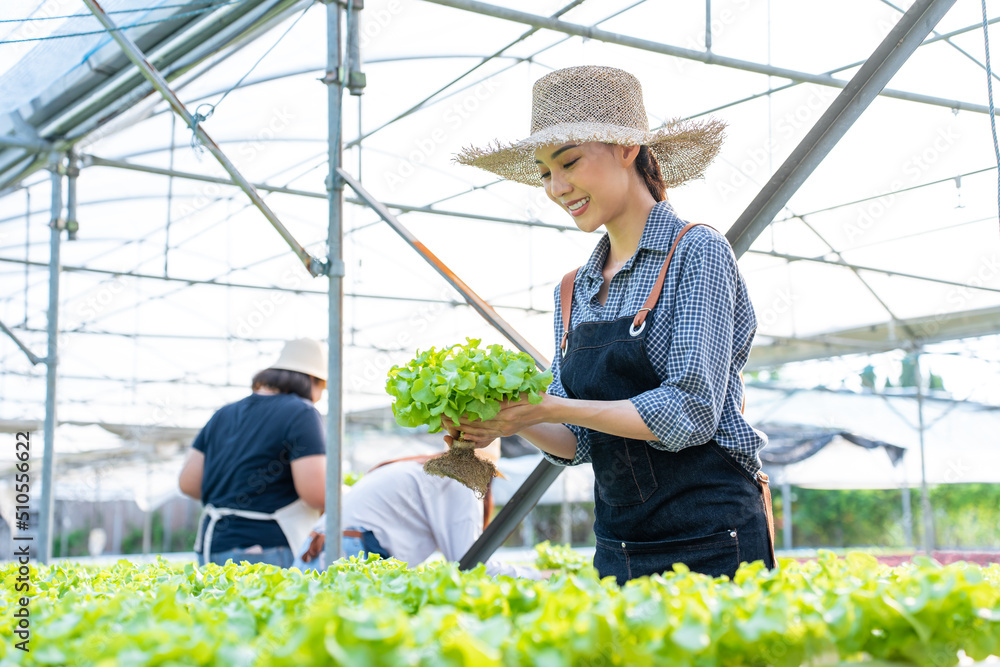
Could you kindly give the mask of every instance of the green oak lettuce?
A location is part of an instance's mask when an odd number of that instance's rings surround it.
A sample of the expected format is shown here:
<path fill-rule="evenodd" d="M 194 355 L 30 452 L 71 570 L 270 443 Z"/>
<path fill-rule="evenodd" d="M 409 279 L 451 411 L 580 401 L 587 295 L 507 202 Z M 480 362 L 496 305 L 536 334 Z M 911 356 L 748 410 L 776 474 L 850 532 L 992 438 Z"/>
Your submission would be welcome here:
<path fill-rule="evenodd" d="M 816 560 L 801 562 L 783 559 L 781 569 L 767 572 L 760 562 L 743 566 L 732 581 L 691 573 L 681 564 L 667 574 L 638 579 L 620 588 L 611 577 L 600 581 L 589 567 L 537 581 L 486 576 L 484 565 L 463 573 L 454 564 L 436 563 L 411 570 L 396 560 L 339 559 L 321 574 L 258 564 L 196 566 L 159 561 L 142 566 L 123 560 L 106 569 L 66 563 L 31 568 L 31 653 L 14 649 L 13 622 L 0 624 L 0 665 L 59 665 L 69 667 L 200 666 L 259 667 L 341 665 L 363 667 L 388 665 L 486 667 L 608 665 L 636 666 L 685 665 L 704 667 L 833 665 L 842 663 L 942 667 L 958 664 L 959 650 L 978 661 L 1000 653 L 1000 564 L 983 567 L 961 563 L 942 566 L 926 559 L 892 569 L 861 553 L 839 558 L 826 551 Z M 0 564 L 0 614 L 10 622 L 16 603 L 17 563 Z M 575 559 L 547 548 L 550 564 L 576 566 Z"/>
<path fill-rule="evenodd" d="M 499 411 L 502 400 L 517 400 L 524 394 L 533 405 L 541 402 L 541 395 L 552 381 L 551 371 L 539 372 L 532 357 L 524 353 L 507 350 L 500 345 L 492 345 L 480 350 L 481 340 L 466 338 L 466 344 L 418 352 L 417 356 L 402 366 L 395 366 L 389 370 L 386 391 L 394 397 L 393 412 L 398 424 L 406 427 L 429 426 L 432 433 L 442 430 L 442 419 L 449 418 L 456 427 L 460 418 L 466 416 L 472 420 L 493 418 Z"/>

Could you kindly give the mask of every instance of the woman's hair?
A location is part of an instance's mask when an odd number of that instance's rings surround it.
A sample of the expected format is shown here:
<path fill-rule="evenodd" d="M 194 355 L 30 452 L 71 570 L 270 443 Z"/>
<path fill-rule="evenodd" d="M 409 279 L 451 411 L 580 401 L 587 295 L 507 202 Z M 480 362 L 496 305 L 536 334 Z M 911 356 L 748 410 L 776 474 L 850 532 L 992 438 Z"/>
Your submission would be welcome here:
<path fill-rule="evenodd" d="M 252 378 L 252 390 L 256 391 L 265 385 L 284 394 L 294 394 L 311 401 L 312 397 L 312 380 L 310 375 L 295 371 L 269 368 L 259 372 Z"/>
<path fill-rule="evenodd" d="M 659 202 L 666 200 L 666 186 L 664 181 L 657 161 L 648 147 L 643 145 L 640 149 L 635 161 L 635 165 L 639 174 L 655 201 Z"/>

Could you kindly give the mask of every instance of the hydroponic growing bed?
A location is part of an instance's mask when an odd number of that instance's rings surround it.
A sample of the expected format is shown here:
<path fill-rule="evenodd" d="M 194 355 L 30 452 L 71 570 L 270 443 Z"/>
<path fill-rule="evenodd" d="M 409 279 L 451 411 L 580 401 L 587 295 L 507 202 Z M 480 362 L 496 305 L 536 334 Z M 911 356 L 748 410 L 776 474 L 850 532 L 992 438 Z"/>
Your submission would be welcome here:
<path fill-rule="evenodd" d="M 413 571 L 392 560 L 340 560 L 323 573 L 302 573 L 266 565 L 182 566 L 161 561 L 140 567 L 123 561 L 105 570 L 65 564 L 31 570 L 30 653 L 16 648 L 17 565 L 5 565 L 0 667 L 12 665 L 132 666 L 377 665 L 538 665 L 808 665 L 888 661 L 930 666 L 958 664 L 960 651 L 978 661 L 1000 653 L 1000 564 L 983 567 L 961 563 L 942 566 L 927 560 L 890 569 L 863 553 L 839 558 L 828 552 L 806 563 L 784 562 L 780 571 L 766 572 L 759 563 L 743 567 L 732 581 L 678 571 L 617 586 L 612 579 L 599 581 L 592 570 L 553 549 L 542 554 L 542 565 L 563 568 L 546 582 L 487 577 L 482 568 L 465 573 L 448 563 Z"/>

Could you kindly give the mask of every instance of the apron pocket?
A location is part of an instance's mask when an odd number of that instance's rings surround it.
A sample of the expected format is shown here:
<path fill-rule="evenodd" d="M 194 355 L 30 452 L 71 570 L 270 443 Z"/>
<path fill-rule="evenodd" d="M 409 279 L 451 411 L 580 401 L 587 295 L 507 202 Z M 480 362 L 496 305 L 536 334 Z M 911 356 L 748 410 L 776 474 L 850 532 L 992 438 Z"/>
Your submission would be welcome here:
<path fill-rule="evenodd" d="M 619 507 L 642 504 L 650 498 L 658 487 L 649 453 L 649 445 L 644 441 L 628 439 L 600 434 L 605 436 L 591 442 L 591 455 L 595 477 L 596 492 L 604 503 L 610 506 Z"/>
<path fill-rule="evenodd" d="M 740 563 L 739 541 L 736 531 L 724 531 L 699 537 L 649 542 L 617 542 L 604 538 L 598 538 L 594 564 L 601 576 L 614 575 L 621 585 L 628 580 L 644 576 L 671 571 L 674 563 L 683 563 L 692 571 L 715 577 L 725 574 L 732 579 Z"/>

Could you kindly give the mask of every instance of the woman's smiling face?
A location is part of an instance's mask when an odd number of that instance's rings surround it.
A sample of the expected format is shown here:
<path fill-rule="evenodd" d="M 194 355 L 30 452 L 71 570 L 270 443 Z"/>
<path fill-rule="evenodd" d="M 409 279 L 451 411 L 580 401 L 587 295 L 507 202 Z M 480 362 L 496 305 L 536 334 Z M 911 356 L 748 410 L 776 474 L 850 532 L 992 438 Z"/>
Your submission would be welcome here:
<path fill-rule="evenodd" d="M 535 151 L 535 157 L 547 196 L 572 216 L 576 225 L 583 231 L 592 232 L 615 218 L 623 209 L 628 188 L 630 163 L 625 156 L 628 147 L 612 145 L 596 142 L 542 146 Z"/>

